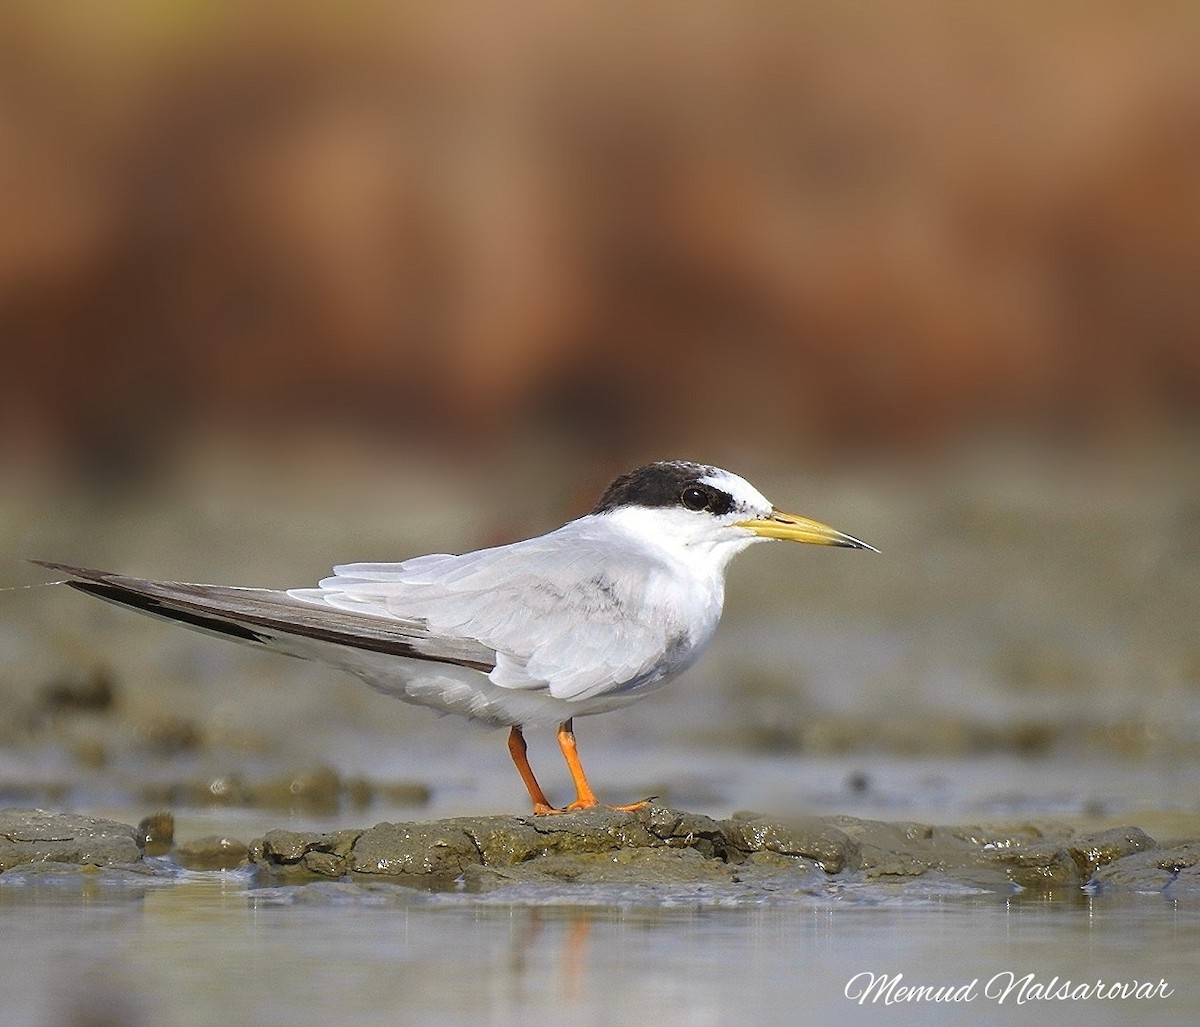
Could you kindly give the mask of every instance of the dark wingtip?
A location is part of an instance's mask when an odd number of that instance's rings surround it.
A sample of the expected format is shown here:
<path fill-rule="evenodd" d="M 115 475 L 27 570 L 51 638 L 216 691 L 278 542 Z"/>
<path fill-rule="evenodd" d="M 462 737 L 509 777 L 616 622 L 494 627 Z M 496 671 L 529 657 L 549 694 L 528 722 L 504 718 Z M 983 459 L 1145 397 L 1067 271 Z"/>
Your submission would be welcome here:
<path fill-rule="evenodd" d="M 107 572 L 51 561 L 36 559 L 29 559 L 31 564 L 50 570 L 63 573 L 79 580 L 101 582 L 106 581 L 111 575 Z"/>
<path fill-rule="evenodd" d="M 843 534 L 841 539 L 834 544 L 839 547 L 860 549 L 876 553 L 880 552 L 876 547 L 852 536 Z"/>

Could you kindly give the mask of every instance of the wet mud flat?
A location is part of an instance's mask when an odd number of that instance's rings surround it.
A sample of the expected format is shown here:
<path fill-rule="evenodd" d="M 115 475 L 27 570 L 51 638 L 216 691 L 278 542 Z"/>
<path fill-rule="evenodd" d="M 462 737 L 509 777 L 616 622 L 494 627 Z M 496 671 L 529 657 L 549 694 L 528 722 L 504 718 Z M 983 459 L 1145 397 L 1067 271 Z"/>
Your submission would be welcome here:
<path fill-rule="evenodd" d="M 599 809 L 554 816 L 488 816 L 378 824 L 370 828 L 322 833 L 273 830 L 249 842 L 214 836 L 175 845 L 169 815 L 148 818 L 137 826 L 75 814 L 29 809 L 0 810 L 0 885 L 64 879 L 82 870 L 123 880 L 172 881 L 195 872 L 239 870 L 249 886 L 281 888 L 336 881 L 344 894 L 388 884 L 438 892 L 535 898 L 542 892 L 550 902 L 570 901 L 595 885 L 620 886 L 647 904 L 684 898 L 753 903 L 853 887 L 859 894 L 901 885 L 941 892 L 1141 893 L 1200 899 L 1200 838 L 1156 840 L 1135 825 L 1090 832 L 1052 823 L 941 826 L 832 816 L 783 819 L 744 811 L 723 820 L 653 804 L 632 813 Z"/>

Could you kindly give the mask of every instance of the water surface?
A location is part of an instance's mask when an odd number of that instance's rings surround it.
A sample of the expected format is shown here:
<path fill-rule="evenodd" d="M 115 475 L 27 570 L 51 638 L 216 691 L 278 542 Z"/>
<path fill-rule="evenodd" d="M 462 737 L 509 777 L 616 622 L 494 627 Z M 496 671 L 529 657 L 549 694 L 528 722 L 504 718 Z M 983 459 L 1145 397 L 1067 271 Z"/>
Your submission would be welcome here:
<path fill-rule="evenodd" d="M 730 906 L 703 894 L 653 906 L 617 889 L 586 888 L 575 900 L 431 893 L 392 887 L 363 890 L 338 884 L 254 890 L 238 872 L 163 885 L 87 878 L 46 883 L 32 877 L 0 885 L 0 928 L 7 943 L 0 971 L 0 1020 L 6 1024 L 95 1023 L 214 1025 L 231 1023 L 492 1024 L 548 1022 L 551 1016 L 583 1025 L 644 1022 L 704 1024 L 811 1022 L 1059 1023 L 1195 1022 L 1200 1015 L 1200 908 L 1147 897 L 1084 896 L 1052 900 L 1034 895 L 940 894 L 876 886 Z M 1017 989 L 1002 1003 L 983 995 L 990 979 L 1008 973 L 1049 984 L 1053 977 L 1078 983 L 1166 980 L 1173 995 L 1146 1000 L 1017 1001 Z M 905 983 L 964 986 L 977 979 L 973 1001 L 938 1005 L 855 1004 L 844 993 L 857 973 L 902 974 Z"/>

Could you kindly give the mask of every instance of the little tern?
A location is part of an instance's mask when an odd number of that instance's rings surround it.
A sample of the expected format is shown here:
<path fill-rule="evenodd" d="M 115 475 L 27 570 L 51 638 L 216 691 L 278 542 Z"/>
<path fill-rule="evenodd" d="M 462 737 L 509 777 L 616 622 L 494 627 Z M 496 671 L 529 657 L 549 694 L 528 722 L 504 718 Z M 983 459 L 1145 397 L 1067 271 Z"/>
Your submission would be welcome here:
<path fill-rule="evenodd" d="M 732 556 L 758 541 L 783 540 L 877 551 L 874 547 L 819 522 L 779 511 L 743 478 L 714 466 L 684 461 L 652 462 L 613 480 L 590 513 L 536 538 L 458 555 L 434 554 L 394 563 L 358 563 L 339 566 L 315 587 L 280 590 L 160 581 L 37 561 L 70 577 L 66 583 L 83 592 L 208 633 L 346 670 L 379 691 L 412 703 L 510 729 L 508 748 L 538 815 L 585 809 L 598 805 L 578 757 L 573 718 L 615 710 L 652 693 L 694 663 L 714 634 L 723 607 L 725 570 Z M 576 799 L 562 809 L 551 805 L 527 761 L 524 727 L 553 724 L 575 787 Z"/>

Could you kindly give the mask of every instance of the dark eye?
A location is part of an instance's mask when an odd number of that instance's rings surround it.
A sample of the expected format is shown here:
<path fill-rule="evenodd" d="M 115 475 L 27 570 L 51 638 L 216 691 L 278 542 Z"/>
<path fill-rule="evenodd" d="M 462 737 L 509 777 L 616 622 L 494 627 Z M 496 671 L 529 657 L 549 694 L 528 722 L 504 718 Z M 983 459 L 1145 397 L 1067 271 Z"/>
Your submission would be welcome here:
<path fill-rule="evenodd" d="M 687 509 L 695 511 L 705 510 L 709 503 L 709 495 L 702 489 L 695 486 L 689 486 L 683 490 L 680 496 L 680 501 Z"/>

